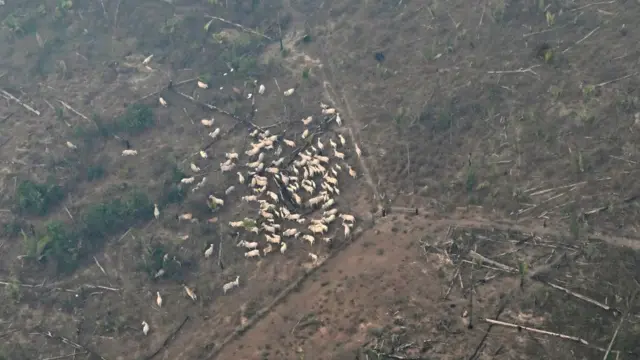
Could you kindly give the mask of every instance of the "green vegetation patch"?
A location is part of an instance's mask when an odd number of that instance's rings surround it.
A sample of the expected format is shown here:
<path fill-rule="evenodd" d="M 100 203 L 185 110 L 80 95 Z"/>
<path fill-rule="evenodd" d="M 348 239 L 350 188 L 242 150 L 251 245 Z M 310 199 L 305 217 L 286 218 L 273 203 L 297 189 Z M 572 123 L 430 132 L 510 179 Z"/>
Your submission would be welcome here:
<path fill-rule="evenodd" d="M 117 130 L 123 131 L 133 135 L 136 135 L 141 133 L 154 125 L 154 119 L 152 110 L 149 106 L 142 104 L 135 104 L 128 106 L 124 114 L 117 119 L 117 125 L 116 123 Z"/>
<path fill-rule="evenodd" d="M 66 224 L 60 221 L 52 221 L 46 224 L 44 231 L 34 236 L 27 235 L 24 231 L 22 233 L 28 257 L 40 259 L 54 261 L 59 272 L 67 273 L 76 269 L 80 261 L 101 248 L 108 237 L 124 231 L 139 222 L 151 220 L 153 213 L 153 204 L 145 193 L 138 190 L 132 190 L 121 197 L 109 199 L 99 203 L 91 205 L 77 218 L 81 219 L 76 224 Z"/>
<path fill-rule="evenodd" d="M 26 180 L 19 183 L 16 190 L 16 198 L 17 206 L 19 211 L 26 214 L 42 216 L 47 214 L 51 208 L 59 203 L 65 197 L 64 192 L 61 186 L 54 184 L 41 184 L 30 180 Z"/>

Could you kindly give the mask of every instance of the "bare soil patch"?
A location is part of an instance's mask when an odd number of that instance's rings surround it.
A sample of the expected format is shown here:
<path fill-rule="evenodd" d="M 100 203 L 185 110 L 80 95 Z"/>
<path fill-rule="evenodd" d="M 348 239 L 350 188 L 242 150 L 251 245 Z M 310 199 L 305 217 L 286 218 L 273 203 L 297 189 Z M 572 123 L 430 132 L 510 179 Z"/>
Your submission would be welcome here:
<path fill-rule="evenodd" d="M 218 358 L 269 359 L 365 359 L 604 358 L 638 358 L 637 249 L 636 128 L 640 120 L 635 23 L 640 11 L 632 2 L 488 1 L 483 3 L 388 1 L 136 1 L 8 1 L 0 7 L 0 86 L 7 101 L 0 111 L 0 297 L 0 359 L 51 359 L 61 356 L 92 359 Z M 344 159 L 358 172 L 357 181 L 341 174 L 339 206 L 358 217 L 352 239 L 308 246 L 292 243 L 286 254 L 246 260 L 228 223 L 253 214 L 237 192 L 225 196 L 225 206 L 213 213 L 207 205 L 207 194 L 221 194 L 238 180 L 218 171 L 226 152 L 247 150 L 251 125 L 301 142 L 302 117 L 319 115 L 321 101 L 336 107 L 345 124 L 322 130 L 360 145 L 362 157 L 349 148 Z M 207 178 L 207 191 L 193 191 L 177 185 L 195 162 Z M 213 117 L 222 134 L 213 142 L 199 121 Z M 221 285 L 241 275 L 241 286 L 225 296 Z M 178 222 L 176 217 L 190 211 L 199 223 Z M 199 294 L 195 303 L 184 294 L 185 284 Z M 127 147 L 140 151 L 135 158 L 120 155 Z M 216 258 L 205 259 L 202 254 L 212 243 Z M 332 226 L 329 237 L 341 237 L 342 226 Z M 147 337 L 141 332 L 143 319 L 152 326 Z M 256 96 L 258 83 L 267 85 L 265 96 Z M 152 215 L 154 202 L 163 210 L 157 220 Z M 319 256 L 319 266 L 310 263 L 309 251 Z M 156 292 L 163 294 L 163 307 L 155 306 Z"/>

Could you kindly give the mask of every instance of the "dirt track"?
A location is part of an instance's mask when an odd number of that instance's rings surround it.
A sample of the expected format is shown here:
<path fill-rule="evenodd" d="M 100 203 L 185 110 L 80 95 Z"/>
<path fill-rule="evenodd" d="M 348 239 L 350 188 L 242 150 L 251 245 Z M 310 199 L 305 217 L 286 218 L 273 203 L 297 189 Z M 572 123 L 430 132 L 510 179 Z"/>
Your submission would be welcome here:
<path fill-rule="evenodd" d="M 86 347 L 108 359 L 427 359 L 518 359 L 601 358 L 610 343 L 616 356 L 638 356 L 639 307 L 634 300 L 640 244 L 637 196 L 639 96 L 634 46 L 639 41 L 631 26 L 640 14 L 632 2 L 440 2 L 274 1 L 270 2 L 178 0 L 174 2 L 140 1 L 9 2 L 1 8 L 3 36 L 0 40 L 0 87 L 15 95 L 0 111 L 0 218 L 2 225 L 0 280 L 5 281 L 0 316 L 0 354 L 17 360 L 55 358 Z M 196 159 L 217 194 L 238 181 L 215 170 L 226 151 L 247 149 L 246 119 L 299 141 L 301 118 L 318 113 L 321 100 L 339 109 L 345 125 L 331 129 L 361 146 L 362 158 L 349 151 L 345 159 L 359 173 L 357 180 L 341 177 L 340 207 L 358 217 L 353 239 L 308 247 L 294 243 L 286 254 L 245 260 L 226 224 L 251 213 L 235 195 L 226 198 L 227 207 L 212 215 L 204 194 L 189 192 L 182 200 L 166 204 L 160 218 L 112 232 L 70 275 L 54 275 L 54 263 L 25 258 L 26 239 L 47 240 L 49 221 L 60 221 L 70 228 L 84 220 L 85 209 L 134 187 L 143 189 L 153 202 L 167 198 L 197 152 L 206 146 L 210 160 Z M 44 216 L 16 213 L 16 189 L 23 179 L 61 183 L 69 193 Z M 138 134 L 98 134 L 95 125 L 117 121 L 134 100 L 152 110 L 155 123 Z M 163 253 L 179 259 L 179 270 L 169 278 L 154 279 L 148 267 Z M 488 318 L 580 338 L 572 343 L 559 336 L 487 325 Z M 213 143 L 197 121 L 214 116 L 223 133 L 221 140 Z M 542 280 L 527 277 L 562 254 L 570 254 Z M 202 253 L 213 240 L 226 266 L 204 259 Z M 188 224 L 174 220 L 185 211 L 210 221 Z M 139 158 L 122 158 L 123 139 L 141 152 Z M 241 275 L 241 287 L 223 295 L 222 284 Z M 267 85 L 266 95 L 246 99 L 259 82 Z M 183 284 L 197 289 L 197 302 L 184 296 Z M 144 337 L 139 324 L 143 319 L 151 324 L 152 331 Z M 471 250 L 499 264 L 478 263 Z M 76 342 L 76 346 L 47 335 L 47 330 Z M 205 13 L 234 20 L 211 23 Z M 163 293 L 164 307 L 155 306 L 155 292 Z M 195 79 L 208 79 L 209 89 L 197 88 Z M 309 250 L 321 257 L 316 266 L 308 261 Z M 338 224 L 329 232 L 335 237 L 343 231 Z M 158 104 L 158 95 L 170 102 L 168 108 Z M 155 55 L 146 69 L 141 62 L 151 54 Z M 282 97 L 287 88 L 296 88 L 294 96 Z M 220 105 L 222 113 L 201 103 Z M 89 173 L 99 169 L 102 175 L 94 179 Z M 64 143 L 75 142 L 77 152 Z M 250 31 L 266 32 L 253 38 Z"/>

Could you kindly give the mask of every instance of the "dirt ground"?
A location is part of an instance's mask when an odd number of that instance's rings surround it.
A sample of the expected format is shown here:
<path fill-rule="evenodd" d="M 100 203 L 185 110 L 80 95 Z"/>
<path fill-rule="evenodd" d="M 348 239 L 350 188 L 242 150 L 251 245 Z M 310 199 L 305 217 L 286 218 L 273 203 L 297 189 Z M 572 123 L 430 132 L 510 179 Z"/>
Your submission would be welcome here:
<path fill-rule="evenodd" d="M 0 360 L 46 359 L 470 359 L 640 359 L 639 261 L 638 134 L 640 123 L 638 4 L 633 1 L 419 1 L 101 0 L 4 1 L 0 13 L 0 127 Z M 344 162 L 356 169 L 357 179 L 341 174 L 338 208 L 357 217 L 350 237 L 343 237 L 340 223 L 329 228 L 330 244 L 320 240 L 311 247 L 293 241 L 286 253 L 246 260 L 228 223 L 253 214 L 237 191 L 224 196 L 225 204 L 213 212 L 207 204 L 207 194 L 222 195 L 238 178 L 218 170 L 226 152 L 236 151 L 245 163 L 251 125 L 300 141 L 305 116 L 320 117 L 320 102 L 336 107 L 344 124 L 318 130 L 360 144 L 361 157 L 348 145 Z M 195 161 L 208 180 L 203 191 L 184 190 L 179 184 Z M 241 285 L 225 295 L 221 287 L 239 275 Z M 176 216 L 189 212 L 201 222 L 178 221 Z M 184 285 L 197 291 L 195 302 L 184 294 Z M 217 126 L 222 130 L 216 142 L 206 134 Z M 199 121 L 215 117 L 215 126 L 208 130 Z M 163 209 L 157 220 L 151 214 L 154 202 Z M 138 156 L 120 156 L 127 147 L 138 150 Z M 212 244 L 216 252 L 208 260 L 202 253 Z M 266 84 L 265 95 L 257 95 L 257 84 Z M 151 331 L 143 335 L 141 321 L 149 323 Z M 162 293 L 163 306 L 156 306 L 156 293 Z"/>

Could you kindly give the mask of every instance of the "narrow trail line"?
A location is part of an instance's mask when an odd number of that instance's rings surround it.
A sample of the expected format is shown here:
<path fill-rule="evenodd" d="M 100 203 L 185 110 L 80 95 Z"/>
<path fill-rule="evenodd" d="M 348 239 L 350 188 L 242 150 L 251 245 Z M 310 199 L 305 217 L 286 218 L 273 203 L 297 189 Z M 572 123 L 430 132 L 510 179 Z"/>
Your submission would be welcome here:
<path fill-rule="evenodd" d="M 247 331 L 255 326 L 269 314 L 274 308 L 285 300 L 288 296 L 302 285 L 307 278 L 321 268 L 331 259 L 342 252 L 359 238 L 363 234 L 375 226 L 372 222 L 371 225 L 365 228 L 358 227 L 354 232 L 350 241 L 344 241 L 333 251 L 326 256 L 320 258 L 316 266 L 309 269 L 302 275 L 290 283 L 268 304 L 256 312 L 254 316 L 249 319 L 245 324 L 237 327 L 236 330 L 229 335 L 215 348 L 204 358 L 208 360 L 216 359 L 223 349 L 232 342 L 241 338 Z"/>
<path fill-rule="evenodd" d="M 423 215 L 431 215 L 435 218 L 429 221 L 435 226 L 453 226 L 465 228 L 473 228 L 494 229 L 502 231 L 514 231 L 539 235 L 570 238 L 573 237 L 569 232 L 550 226 L 545 227 L 540 225 L 518 223 L 512 220 L 505 219 L 497 220 L 485 218 L 480 214 L 470 214 L 465 216 L 464 214 L 454 214 L 444 217 L 430 209 L 426 208 L 419 208 L 418 212 Z M 602 241 L 611 245 L 621 247 L 625 247 L 636 250 L 640 250 L 640 238 L 626 237 L 593 233 L 586 236 L 588 240 Z M 390 213 L 415 213 L 416 208 L 394 207 L 390 207 Z"/>
<path fill-rule="evenodd" d="M 424 217 L 416 218 L 416 223 L 428 225 L 432 229 L 445 229 L 452 227 L 506 231 L 512 231 L 558 237 L 571 237 L 569 233 L 559 229 L 534 225 L 518 224 L 510 220 L 494 220 L 485 218 L 476 213 L 464 214 L 456 213 L 444 216 L 440 213 L 425 208 L 417 210 Z M 376 221 L 365 228 L 359 228 L 355 231 L 351 241 L 344 241 L 340 246 L 326 257 L 322 258 L 318 264 L 293 281 L 268 304 L 257 312 L 244 326 L 240 326 L 231 334 L 223 340 L 221 344 L 204 358 L 208 359 L 215 359 L 220 352 L 233 341 L 241 339 L 246 332 L 268 316 L 274 308 L 284 301 L 295 290 L 300 288 L 308 277 L 324 267 L 327 262 L 341 253 L 358 240 L 360 236 L 380 225 L 387 223 L 391 217 L 384 218 L 376 217 Z M 613 236 L 599 235 L 588 235 L 589 240 L 602 241 L 615 246 L 626 247 L 633 249 L 640 249 L 640 239 Z M 416 208 L 392 207 L 389 213 L 415 213 Z"/>
<path fill-rule="evenodd" d="M 373 177 L 367 162 L 372 162 L 375 168 L 375 161 L 370 155 L 365 162 L 365 155 L 358 158 L 364 180 L 372 190 L 377 211 L 374 216 L 374 220 L 356 229 L 350 241 L 344 241 L 326 257 L 321 258 L 316 266 L 307 270 L 304 274 L 294 280 L 244 324 L 240 326 L 207 354 L 204 359 L 216 359 L 221 352 L 231 343 L 242 338 L 248 331 L 263 320 L 293 292 L 303 286 L 306 279 L 320 269 L 324 268 L 325 264 L 352 245 L 366 232 L 390 221 L 391 217 L 383 218 L 381 216 L 384 206 L 385 194 L 380 192 Z M 486 218 L 480 213 L 464 213 L 442 214 L 428 208 L 417 209 L 422 217 L 416 218 L 416 224 L 427 224 L 431 230 L 442 230 L 452 227 L 484 229 L 493 229 L 503 231 L 513 231 L 558 237 L 571 237 L 566 231 L 555 228 L 524 224 L 509 220 L 495 220 Z M 324 54 L 322 61 L 329 69 L 329 75 L 325 69 L 323 85 L 324 95 L 337 109 L 343 108 L 348 116 L 342 128 L 347 131 L 353 144 L 358 144 L 357 140 L 358 132 L 363 126 L 353 109 L 345 91 L 335 88 L 332 74 L 336 71 L 329 60 L 328 54 Z M 603 241 L 612 245 L 640 249 L 640 239 L 600 235 L 590 235 L 587 239 Z M 415 213 L 416 208 L 390 207 L 388 213 Z"/>
<path fill-rule="evenodd" d="M 359 144 L 356 138 L 357 130 L 355 132 L 353 124 L 360 130 L 363 126 L 362 124 L 358 119 L 357 115 L 353 112 L 351 105 L 346 96 L 345 91 L 342 91 L 341 103 L 337 101 L 338 97 L 332 83 L 327 80 L 328 77 L 325 70 L 323 85 L 325 95 L 337 109 L 340 103 L 344 104 L 348 118 L 345 122 L 344 128 L 346 128 L 349 135 L 350 139 L 353 144 Z M 364 155 L 357 157 L 357 158 L 365 180 L 371 189 L 372 190 L 376 208 L 376 213 L 380 213 L 384 207 L 383 200 L 387 197 L 383 194 L 381 194 L 374 180 L 371 172 Z M 332 74 L 333 72 L 333 65 L 329 62 L 323 60 L 323 64 L 328 64 Z M 369 159 L 369 161 L 373 161 L 373 159 Z"/>

